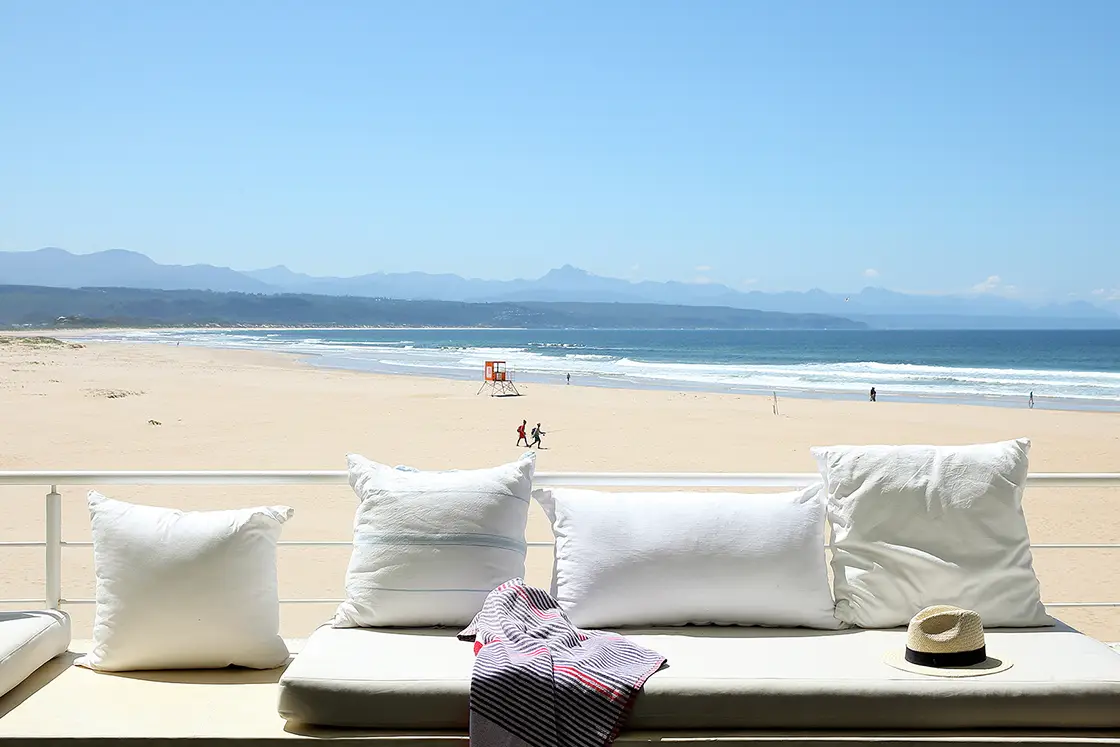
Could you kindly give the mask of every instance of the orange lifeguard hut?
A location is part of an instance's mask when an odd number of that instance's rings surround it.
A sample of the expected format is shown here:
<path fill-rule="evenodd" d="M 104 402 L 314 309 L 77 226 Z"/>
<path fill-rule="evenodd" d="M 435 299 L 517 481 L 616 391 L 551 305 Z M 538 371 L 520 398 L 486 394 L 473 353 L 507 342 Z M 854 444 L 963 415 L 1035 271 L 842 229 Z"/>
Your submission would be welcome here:
<path fill-rule="evenodd" d="M 513 382 L 512 372 L 508 371 L 504 361 L 485 361 L 484 366 L 484 383 L 476 395 L 489 388 L 491 396 L 520 396 Z"/>

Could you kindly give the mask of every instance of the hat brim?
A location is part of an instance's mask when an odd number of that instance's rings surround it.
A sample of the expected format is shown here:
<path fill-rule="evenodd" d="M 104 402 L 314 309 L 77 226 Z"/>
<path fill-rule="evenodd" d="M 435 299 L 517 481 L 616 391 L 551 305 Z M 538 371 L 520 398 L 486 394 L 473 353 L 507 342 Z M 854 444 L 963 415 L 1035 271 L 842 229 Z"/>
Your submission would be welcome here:
<path fill-rule="evenodd" d="M 893 651 L 884 656 L 884 662 L 893 667 L 900 670 L 922 675 L 949 678 L 974 677 L 994 674 L 1008 670 L 1013 666 L 1012 662 L 991 657 L 987 658 L 984 662 L 966 667 L 932 667 L 913 664 L 905 659 L 905 653 L 900 651 Z"/>

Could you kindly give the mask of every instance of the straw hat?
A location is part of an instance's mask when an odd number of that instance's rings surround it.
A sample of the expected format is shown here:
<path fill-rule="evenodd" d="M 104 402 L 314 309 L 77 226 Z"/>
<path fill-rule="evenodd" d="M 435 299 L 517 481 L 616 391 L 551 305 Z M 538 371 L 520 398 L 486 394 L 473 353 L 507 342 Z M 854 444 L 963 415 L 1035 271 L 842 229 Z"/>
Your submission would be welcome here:
<path fill-rule="evenodd" d="M 1010 669 L 1012 663 L 987 656 L 982 620 L 978 613 L 947 605 L 927 607 L 913 617 L 908 626 L 905 651 L 887 654 L 886 663 L 898 669 L 920 674 L 944 677 L 966 677 L 992 674 Z"/>

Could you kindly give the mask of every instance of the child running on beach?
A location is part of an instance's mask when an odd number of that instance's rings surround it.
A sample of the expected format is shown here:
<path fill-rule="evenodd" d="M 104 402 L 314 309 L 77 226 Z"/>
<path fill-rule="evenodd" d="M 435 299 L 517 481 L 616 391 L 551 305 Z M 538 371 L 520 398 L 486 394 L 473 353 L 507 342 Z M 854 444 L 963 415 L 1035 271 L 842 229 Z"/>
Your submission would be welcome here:
<path fill-rule="evenodd" d="M 526 427 L 527 421 L 523 420 L 522 424 L 517 428 L 518 438 L 516 446 L 520 446 L 524 440 L 525 446 L 528 447 L 529 443 L 526 434 Z"/>

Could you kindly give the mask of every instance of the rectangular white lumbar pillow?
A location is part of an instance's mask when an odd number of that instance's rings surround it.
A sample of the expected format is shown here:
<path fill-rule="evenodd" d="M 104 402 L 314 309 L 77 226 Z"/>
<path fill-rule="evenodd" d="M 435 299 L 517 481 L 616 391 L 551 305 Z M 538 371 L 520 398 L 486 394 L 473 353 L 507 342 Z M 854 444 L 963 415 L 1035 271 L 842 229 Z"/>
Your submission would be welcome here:
<path fill-rule="evenodd" d="M 828 581 L 825 554 L 825 510 L 820 484 L 802 490 L 771 495 L 685 492 L 613 493 L 570 489 L 537 490 L 534 495 L 552 522 L 555 537 L 553 593 L 572 622 L 582 628 L 668 626 L 691 624 L 839 628 Z"/>
<path fill-rule="evenodd" d="M 335 627 L 371 627 L 466 626 L 480 610 L 487 594 L 502 583 L 524 575 L 526 545 L 525 532 L 536 456 L 529 452 L 517 462 L 487 469 L 434 471 L 392 468 L 353 454 L 348 456 L 349 481 L 359 500 L 354 527 L 354 546 L 345 581 L 346 596 L 332 620 Z"/>
<path fill-rule="evenodd" d="M 1021 497 L 1028 472 L 1029 439 L 996 443 L 964 446 L 837 446 L 812 449 L 826 484 L 829 517 L 832 527 L 833 575 L 838 617 L 846 623 L 866 628 L 886 628 L 906 625 L 917 612 L 931 605 L 950 604 L 979 612 L 986 627 L 1026 627 L 1052 625 L 1040 598 Z"/>
<path fill-rule="evenodd" d="M 260 669 L 276 668 L 288 661 L 289 653 L 279 634 L 279 604 L 275 548 L 283 525 L 293 514 L 291 507 L 279 506 L 213 511 L 184 511 L 122 502 L 91 491 L 88 496 L 96 578 L 96 606 L 92 650 L 76 663 L 102 671 L 223 668 L 231 665 Z"/>

